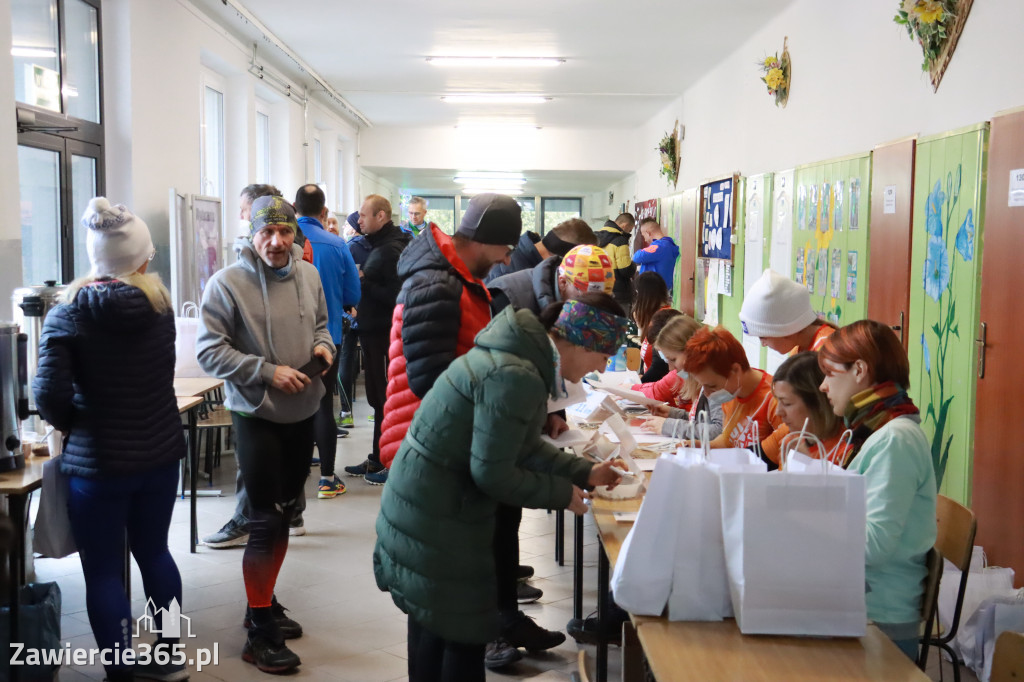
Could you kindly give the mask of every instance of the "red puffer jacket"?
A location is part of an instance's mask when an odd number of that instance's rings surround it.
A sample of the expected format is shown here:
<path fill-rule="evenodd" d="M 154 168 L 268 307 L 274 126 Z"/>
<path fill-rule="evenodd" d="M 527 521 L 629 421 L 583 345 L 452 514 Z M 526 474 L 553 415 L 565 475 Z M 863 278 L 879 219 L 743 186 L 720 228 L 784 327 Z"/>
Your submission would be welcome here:
<path fill-rule="evenodd" d="M 381 461 L 386 467 L 390 465 L 424 396 L 440 375 L 455 358 L 466 353 L 474 344 L 475 336 L 490 322 L 490 295 L 482 281 L 474 277 L 456 253 L 451 237 L 434 225 L 414 239 L 403 253 L 398 264 L 398 273 L 403 282 L 392 320 L 389 351 L 388 383 L 380 443 Z"/>

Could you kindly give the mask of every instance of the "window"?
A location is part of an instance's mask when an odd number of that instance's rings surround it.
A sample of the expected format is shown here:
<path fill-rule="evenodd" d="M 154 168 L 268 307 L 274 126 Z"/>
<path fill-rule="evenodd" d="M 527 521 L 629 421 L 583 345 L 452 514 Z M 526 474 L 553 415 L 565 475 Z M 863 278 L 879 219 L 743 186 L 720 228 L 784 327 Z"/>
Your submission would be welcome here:
<path fill-rule="evenodd" d="M 23 283 L 36 285 L 46 280 L 68 281 L 90 270 L 85 245 L 85 230 L 78 221 L 90 199 L 103 193 L 103 152 L 104 132 L 102 126 L 100 0 L 12 0 L 10 9 L 15 98 L 17 102 L 19 190 L 21 209 Z"/>
<path fill-rule="evenodd" d="M 455 197 L 451 196 L 422 196 L 426 200 L 428 205 L 427 210 L 427 221 L 436 223 L 442 231 L 449 235 L 453 235 L 455 231 Z M 407 214 L 402 218 L 407 221 Z M 405 207 L 403 204 L 403 212 Z"/>
<path fill-rule="evenodd" d="M 314 183 L 319 185 L 323 184 L 322 154 L 321 141 L 318 139 L 314 139 Z"/>
<path fill-rule="evenodd" d="M 344 190 L 344 155 L 343 150 L 339 148 L 337 152 L 336 189 L 337 187 L 336 200 L 336 211 L 342 213 L 346 210 L 344 204 L 345 191 Z"/>
<path fill-rule="evenodd" d="M 268 111 L 258 102 L 256 114 L 256 182 L 264 184 L 270 184 L 271 168 L 270 142 L 270 117 Z"/>
<path fill-rule="evenodd" d="M 217 78 L 207 75 L 204 79 L 201 124 L 201 191 L 202 195 L 224 198 L 224 166 L 225 146 L 224 123 L 224 88 Z"/>
<path fill-rule="evenodd" d="M 542 235 L 565 220 L 582 217 L 582 199 L 576 198 L 552 198 L 544 197 L 542 201 L 541 219 L 542 223 Z"/>
<path fill-rule="evenodd" d="M 536 202 L 535 198 L 531 197 L 529 198 L 518 198 L 517 202 L 521 208 L 522 212 L 521 217 L 524 231 L 537 231 L 537 225 Z"/>

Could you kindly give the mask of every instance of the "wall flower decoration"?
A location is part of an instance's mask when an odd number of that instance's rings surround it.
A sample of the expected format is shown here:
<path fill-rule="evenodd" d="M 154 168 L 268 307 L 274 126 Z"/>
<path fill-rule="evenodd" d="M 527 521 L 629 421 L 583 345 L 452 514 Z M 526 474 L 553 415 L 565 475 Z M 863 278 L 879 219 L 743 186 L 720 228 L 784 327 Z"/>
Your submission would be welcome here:
<path fill-rule="evenodd" d="M 945 70 L 952 56 L 973 0 L 901 0 L 893 21 L 905 27 L 910 38 L 920 45 L 923 53 L 922 70 L 929 73 L 934 90 L 937 90 Z"/>
<path fill-rule="evenodd" d="M 676 121 L 673 130 L 665 134 L 659 143 L 657 149 L 660 154 L 661 165 L 659 170 L 659 174 L 665 176 L 672 184 L 674 189 L 678 180 L 678 176 L 681 160 L 679 152 L 679 128 L 678 121 Z"/>
<path fill-rule="evenodd" d="M 769 94 L 775 98 L 776 106 L 785 107 L 788 101 L 791 73 L 791 61 L 787 46 L 788 36 L 785 40 L 781 57 L 778 53 L 764 57 L 758 64 L 762 74 L 761 80 L 766 86 Z"/>

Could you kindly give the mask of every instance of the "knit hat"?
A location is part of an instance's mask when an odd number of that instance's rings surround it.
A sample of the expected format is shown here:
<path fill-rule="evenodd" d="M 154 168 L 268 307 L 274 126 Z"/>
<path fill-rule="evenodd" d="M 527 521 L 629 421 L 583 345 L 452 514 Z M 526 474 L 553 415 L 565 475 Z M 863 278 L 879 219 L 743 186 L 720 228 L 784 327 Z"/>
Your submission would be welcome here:
<path fill-rule="evenodd" d="M 263 196 L 255 199 L 251 207 L 250 224 L 250 235 L 254 234 L 268 225 L 289 225 L 297 234 L 298 226 L 293 207 L 280 196 Z"/>
<path fill-rule="evenodd" d="M 146 224 L 123 205 L 111 205 L 106 197 L 96 197 L 91 199 L 81 219 L 81 223 L 87 230 L 86 243 L 87 251 L 92 267 L 92 275 L 99 277 L 124 275 L 137 271 L 155 252 L 150 232 Z"/>
<path fill-rule="evenodd" d="M 563 259 L 558 270 L 559 275 L 567 278 L 579 292 L 603 292 L 611 295 L 614 285 L 614 269 L 611 259 L 604 250 L 597 246 L 589 245 L 578 245 L 570 250 Z"/>
<path fill-rule="evenodd" d="M 358 210 L 349 214 L 346 219 L 347 224 L 353 228 L 357 234 L 362 234 L 362 231 L 358 221 L 359 219 L 359 215 Z"/>
<path fill-rule="evenodd" d="M 515 246 L 519 241 L 522 230 L 521 209 L 515 200 L 508 196 L 488 193 L 475 195 L 470 201 L 462 217 L 457 233 L 477 242 L 486 244 Z"/>
<path fill-rule="evenodd" d="M 628 319 L 576 300 L 570 300 L 565 302 L 559 315 L 552 327 L 556 331 L 569 342 L 589 350 L 613 356 L 625 342 L 628 323 Z"/>
<path fill-rule="evenodd" d="M 785 276 L 768 269 L 754 283 L 745 297 L 739 316 L 744 333 L 753 337 L 774 338 L 786 336 L 797 333 L 811 324 L 816 320 L 816 315 L 812 307 L 808 290 Z"/>

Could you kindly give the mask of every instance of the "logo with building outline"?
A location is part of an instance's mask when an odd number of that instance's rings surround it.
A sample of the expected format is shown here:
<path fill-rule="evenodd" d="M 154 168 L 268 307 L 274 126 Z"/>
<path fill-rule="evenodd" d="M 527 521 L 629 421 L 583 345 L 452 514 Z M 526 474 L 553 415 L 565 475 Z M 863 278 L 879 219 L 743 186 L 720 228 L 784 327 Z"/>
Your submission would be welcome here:
<path fill-rule="evenodd" d="M 181 638 L 184 631 L 188 639 L 198 637 L 191 631 L 191 618 L 182 614 L 180 604 L 174 597 L 167 608 L 157 608 L 151 597 L 147 602 L 144 614 L 136 619 L 133 638 L 138 638 L 142 632 L 146 632 L 167 638 Z M 161 615 L 160 621 L 161 625 L 157 625 L 156 615 Z M 184 620 L 184 627 L 181 625 Z"/>

